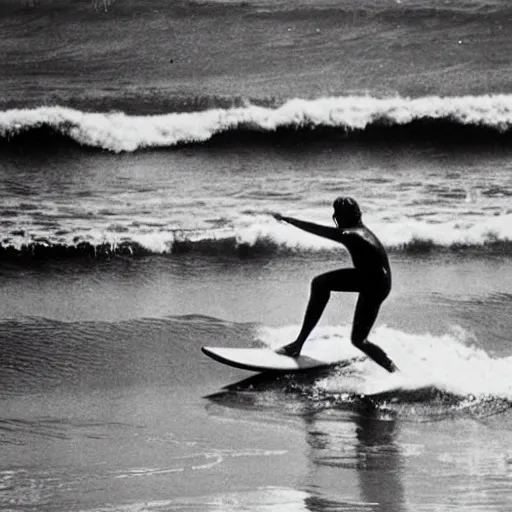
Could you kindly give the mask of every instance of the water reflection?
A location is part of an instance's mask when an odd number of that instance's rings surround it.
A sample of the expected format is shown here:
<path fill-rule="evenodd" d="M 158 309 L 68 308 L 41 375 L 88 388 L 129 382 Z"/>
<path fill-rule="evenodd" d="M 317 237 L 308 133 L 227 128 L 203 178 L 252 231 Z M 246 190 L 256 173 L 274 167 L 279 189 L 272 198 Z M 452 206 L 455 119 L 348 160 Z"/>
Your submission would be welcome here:
<path fill-rule="evenodd" d="M 355 418 L 357 425 L 357 450 L 359 465 L 359 481 L 361 492 L 367 502 L 375 502 L 379 503 L 378 511 L 393 511 L 398 512 L 405 509 L 404 504 L 405 499 L 402 478 L 403 461 L 399 447 L 396 442 L 397 424 L 396 420 L 389 418 L 385 420 L 375 417 L 360 415 Z"/>
<path fill-rule="evenodd" d="M 282 391 L 282 382 L 276 383 L 276 378 L 261 374 L 226 387 L 223 391 L 207 397 L 210 401 L 225 407 L 243 409 L 245 414 L 249 411 L 256 413 L 265 421 L 265 413 L 270 413 L 275 420 L 276 408 L 288 418 L 301 422 L 304 426 L 306 446 L 307 468 L 303 481 L 298 483 L 299 490 L 306 491 L 300 508 L 314 512 L 338 510 L 388 512 L 406 511 L 402 471 L 404 464 L 403 456 L 396 440 L 399 429 L 398 421 L 391 415 L 385 416 L 370 403 L 362 401 L 349 404 L 327 405 L 323 406 L 317 401 Z"/>

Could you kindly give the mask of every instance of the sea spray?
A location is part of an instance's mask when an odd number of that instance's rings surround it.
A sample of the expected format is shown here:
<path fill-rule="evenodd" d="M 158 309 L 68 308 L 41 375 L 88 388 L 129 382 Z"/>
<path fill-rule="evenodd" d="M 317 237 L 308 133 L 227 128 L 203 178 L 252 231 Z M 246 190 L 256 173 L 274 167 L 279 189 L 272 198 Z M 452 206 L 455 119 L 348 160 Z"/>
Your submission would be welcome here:
<path fill-rule="evenodd" d="M 432 388 L 442 393 L 467 399 L 472 397 L 491 398 L 512 401 L 512 357 L 494 357 L 478 346 L 478 340 L 462 329 L 456 328 L 443 335 L 434 335 L 427 333 L 410 333 L 383 326 L 376 328 L 371 339 L 384 349 L 401 369 L 399 373 L 389 374 L 372 361 L 362 355 L 350 342 L 350 324 L 338 327 L 328 326 L 318 326 L 303 347 L 303 352 L 334 351 L 351 364 L 342 366 L 314 384 L 316 393 L 337 396 L 344 394 L 367 395 L 386 393 L 398 390 L 410 392 Z M 259 332 L 260 341 L 271 348 L 276 348 L 294 339 L 301 326 L 294 325 L 275 328 L 262 327 Z"/>

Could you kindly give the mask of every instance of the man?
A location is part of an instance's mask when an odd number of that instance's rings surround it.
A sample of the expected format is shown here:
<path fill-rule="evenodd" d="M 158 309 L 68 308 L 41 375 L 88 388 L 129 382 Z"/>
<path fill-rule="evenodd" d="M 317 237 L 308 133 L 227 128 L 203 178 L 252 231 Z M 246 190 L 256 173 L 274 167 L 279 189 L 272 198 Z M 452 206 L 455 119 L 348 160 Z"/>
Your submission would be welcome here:
<path fill-rule="evenodd" d="M 351 335 L 352 344 L 391 373 L 398 369 L 381 348 L 370 342 L 367 338 L 375 322 L 381 305 L 391 291 L 391 272 L 387 253 L 379 240 L 362 222 L 360 208 L 356 201 L 349 197 L 338 197 L 333 204 L 334 211 L 333 218 L 336 227 L 324 226 L 275 213 L 274 218 L 279 221 L 283 221 L 310 233 L 339 242 L 346 247 L 352 259 L 354 268 L 344 268 L 316 276 L 312 281 L 310 297 L 301 330 L 295 341 L 279 349 L 278 352 L 298 358 L 303 345 L 320 318 L 329 299 L 331 291 L 359 292 Z"/>

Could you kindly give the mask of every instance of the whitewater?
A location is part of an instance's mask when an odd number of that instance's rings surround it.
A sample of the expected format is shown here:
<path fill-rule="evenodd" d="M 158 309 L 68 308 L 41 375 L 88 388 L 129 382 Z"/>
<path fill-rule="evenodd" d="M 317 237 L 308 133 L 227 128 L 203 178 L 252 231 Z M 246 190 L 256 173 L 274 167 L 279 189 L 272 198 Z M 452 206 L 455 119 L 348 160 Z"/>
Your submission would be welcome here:
<path fill-rule="evenodd" d="M 317 329 L 306 343 L 318 353 L 325 351 L 330 354 L 334 352 L 347 361 L 330 375 L 317 381 L 313 389 L 305 389 L 312 399 L 351 400 L 360 395 L 380 395 L 386 407 L 391 402 L 407 402 L 408 395 L 415 401 L 420 401 L 422 392 L 432 397 L 434 390 L 445 400 L 450 398 L 459 405 L 462 400 L 472 401 L 473 407 L 477 400 L 497 400 L 512 401 L 511 357 L 490 356 L 483 347 L 486 343 L 458 326 L 452 326 L 450 332 L 441 335 L 406 332 L 382 325 L 374 331 L 371 339 L 392 356 L 401 371 L 395 374 L 385 374 L 373 363 L 364 357 L 350 342 L 350 325 L 335 326 L 325 325 Z M 278 327 L 261 327 L 257 336 L 263 346 L 276 349 L 292 339 L 300 329 L 300 324 Z M 447 413 L 453 413 L 452 408 Z M 426 407 L 421 412 L 425 413 Z"/>
<path fill-rule="evenodd" d="M 512 96 L 504 94 L 484 96 L 406 98 L 402 97 L 382 98 L 367 96 L 330 97 L 314 99 L 291 99 L 274 108 L 252 105 L 249 99 L 244 107 L 217 109 L 187 113 L 178 112 L 147 116 L 128 115 L 122 112 L 86 112 L 59 106 L 40 107 L 29 109 L 13 109 L 0 112 L 0 137 L 10 140 L 21 134 L 44 128 L 66 137 L 85 147 L 97 148 L 114 152 L 131 152 L 146 148 L 161 148 L 207 142 L 217 135 L 242 131 L 271 133 L 281 130 L 314 130 L 322 128 L 334 128 L 348 134 L 362 132 L 372 127 L 398 127 L 418 122 L 429 122 L 434 124 L 428 131 L 435 132 L 437 122 L 449 123 L 454 130 L 465 126 L 496 131 L 496 136 L 508 133 L 512 122 Z"/>

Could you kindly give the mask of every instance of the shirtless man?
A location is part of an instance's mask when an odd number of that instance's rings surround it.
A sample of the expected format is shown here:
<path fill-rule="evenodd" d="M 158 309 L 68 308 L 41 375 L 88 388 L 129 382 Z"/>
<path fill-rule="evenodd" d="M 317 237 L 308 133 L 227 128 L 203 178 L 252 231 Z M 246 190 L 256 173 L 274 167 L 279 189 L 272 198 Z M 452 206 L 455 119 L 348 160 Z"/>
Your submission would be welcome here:
<path fill-rule="evenodd" d="M 379 240 L 362 222 L 360 209 L 356 201 L 349 197 L 338 197 L 333 204 L 334 211 L 333 218 L 336 227 L 329 227 L 273 213 L 275 220 L 286 222 L 305 231 L 343 244 L 351 256 L 354 267 L 336 270 L 316 276 L 311 283 L 311 294 L 300 333 L 295 341 L 279 349 L 278 352 L 295 357 L 298 357 L 305 341 L 319 320 L 330 297 L 330 291 L 359 292 L 351 335 L 352 344 L 362 351 L 377 363 L 390 372 L 399 370 L 382 349 L 367 339 L 377 317 L 381 305 L 391 291 L 391 272 L 388 257 L 384 248 Z"/>

